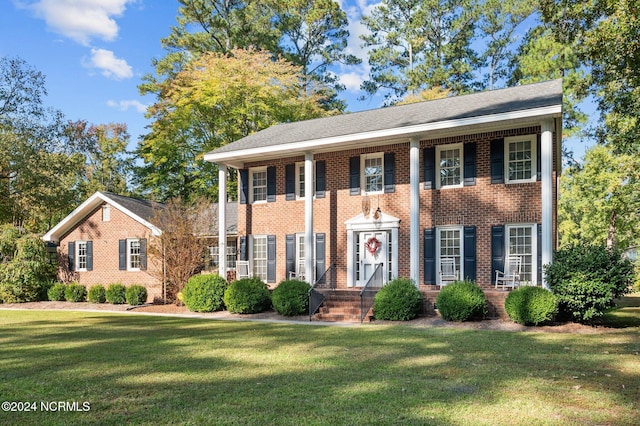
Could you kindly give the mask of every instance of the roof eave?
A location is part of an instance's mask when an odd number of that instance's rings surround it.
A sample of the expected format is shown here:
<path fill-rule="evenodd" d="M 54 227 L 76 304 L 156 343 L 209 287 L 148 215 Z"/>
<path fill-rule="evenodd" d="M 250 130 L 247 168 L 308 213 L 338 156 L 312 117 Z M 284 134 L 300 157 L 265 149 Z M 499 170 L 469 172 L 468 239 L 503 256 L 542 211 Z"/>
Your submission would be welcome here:
<path fill-rule="evenodd" d="M 258 159 L 279 158 L 285 153 L 289 156 L 309 152 L 320 152 L 338 149 L 345 149 L 356 143 L 363 147 L 368 143 L 375 145 L 395 139 L 407 139 L 418 136 L 422 139 L 435 137 L 439 133 L 450 132 L 458 128 L 480 127 L 484 128 L 504 122 L 513 122 L 540 121 L 547 118 L 561 117 L 562 111 L 562 104 L 548 106 L 496 114 L 448 120 L 403 127 L 399 127 L 332 137 L 300 141 L 279 145 L 245 149 L 219 153 L 211 152 L 204 155 L 204 160 L 209 162 L 225 164 L 236 168 L 243 168 L 245 162 Z"/>

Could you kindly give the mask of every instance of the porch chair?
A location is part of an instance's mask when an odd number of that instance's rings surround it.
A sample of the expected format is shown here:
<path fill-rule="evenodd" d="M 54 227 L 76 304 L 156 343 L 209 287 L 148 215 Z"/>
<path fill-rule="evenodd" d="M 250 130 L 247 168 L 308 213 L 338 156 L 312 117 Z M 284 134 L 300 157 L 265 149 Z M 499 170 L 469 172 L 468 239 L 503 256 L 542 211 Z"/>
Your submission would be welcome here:
<path fill-rule="evenodd" d="M 237 261 L 236 264 L 236 279 L 249 278 L 250 274 L 249 261 Z"/>
<path fill-rule="evenodd" d="M 495 286 L 496 290 L 500 285 L 504 289 L 508 287 L 512 288 L 512 289 L 520 285 L 521 263 L 521 257 L 517 256 L 510 256 L 505 259 L 504 271 L 496 270 Z"/>
<path fill-rule="evenodd" d="M 441 287 L 446 285 L 459 279 L 459 272 L 455 268 L 455 260 L 452 258 L 442 258 L 440 261 L 440 280 L 438 284 Z"/>
<path fill-rule="evenodd" d="M 298 267 L 297 272 L 293 271 L 289 271 L 289 279 L 297 279 L 303 281 L 305 280 L 305 261 L 301 259 L 298 263 Z"/>

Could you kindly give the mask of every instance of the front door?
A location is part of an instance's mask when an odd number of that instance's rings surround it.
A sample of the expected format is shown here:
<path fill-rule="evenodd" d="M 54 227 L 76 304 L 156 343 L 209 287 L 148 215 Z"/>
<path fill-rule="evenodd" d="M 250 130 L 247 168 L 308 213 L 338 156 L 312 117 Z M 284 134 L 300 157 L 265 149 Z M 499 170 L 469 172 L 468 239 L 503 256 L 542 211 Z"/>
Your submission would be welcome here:
<path fill-rule="evenodd" d="M 361 287 L 365 285 L 373 274 L 378 264 L 382 264 L 383 272 L 383 277 L 386 277 L 386 273 L 388 265 L 387 235 L 387 231 L 376 230 L 378 231 L 363 231 L 358 234 L 358 245 L 356 251 L 356 286 Z"/>

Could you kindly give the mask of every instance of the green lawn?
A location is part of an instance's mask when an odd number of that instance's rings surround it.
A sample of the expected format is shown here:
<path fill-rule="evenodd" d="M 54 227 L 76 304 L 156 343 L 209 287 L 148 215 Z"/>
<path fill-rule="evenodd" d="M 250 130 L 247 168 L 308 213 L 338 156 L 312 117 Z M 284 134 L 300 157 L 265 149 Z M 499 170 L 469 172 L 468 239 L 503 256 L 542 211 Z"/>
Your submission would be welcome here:
<path fill-rule="evenodd" d="M 221 321 L 135 315 L 50 311 L 0 311 L 0 401 L 37 402 L 37 412 L 0 412 L 0 424 L 219 424 L 262 425 L 393 424 L 478 425 L 515 424 L 636 425 L 640 416 L 640 328 L 618 329 L 597 334 L 525 333 L 381 325 L 345 327 Z M 89 412 L 42 412 L 40 402 L 89 402 Z"/>

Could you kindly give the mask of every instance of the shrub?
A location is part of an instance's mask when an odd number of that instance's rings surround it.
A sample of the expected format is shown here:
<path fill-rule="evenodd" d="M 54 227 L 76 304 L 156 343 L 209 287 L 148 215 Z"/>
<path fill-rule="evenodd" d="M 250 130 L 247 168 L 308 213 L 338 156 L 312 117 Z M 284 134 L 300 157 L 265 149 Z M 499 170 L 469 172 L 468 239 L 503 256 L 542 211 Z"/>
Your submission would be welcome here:
<path fill-rule="evenodd" d="M 56 283 L 48 290 L 47 295 L 49 300 L 52 301 L 64 301 L 65 299 L 65 289 L 68 286 L 62 283 Z"/>
<path fill-rule="evenodd" d="M 108 303 L 115 304 L 124 304 L 126 301 L 126 289 L 124 285 L 120 284 L 110 284 L 106 290 L 106 299 Z"/>
<path fill-rule="evenodd" d="M 88 301 L 92 303 L 106 303 L 106 297 L 105 288 L 101 285 L 94 285 L 88 289 Z"/>
<path fill-rule="evenodd" d="M 373 310 L 375 318 L 381 320 L 407 321 L 415 318 L 420 313 L 422 306 L 422 295 L 410 279 L 402 278 L 397 278 L 387 284 L 376 294 L 374 299 Z"/>
<path fill-rule="evenodd" d="M 456 281 L 447 285 L 440 291 L 436 300 L 436 305 L 440 313 L 445 320 L 452 321 L 466 321 L 471 319 L 484 317 L 488 311 L 486 297 L 480 288 L 474 283 L 470 281 Z"/>
<path fill-rule="evenodd" d="M 127 287 L 125 293 L 125 298 L 127 304 L 135 306 L 140 305 L 146 303 L 147 297 L 147 290 L 145 286 L 139 285 L 132 285 Z"/>
<path fill-rule="evenodd" d="M 309 309 L 309 293 L 310 285 L 304 281 L 296 280 L 284 280 L 274 290 L 272 296 L 272 301 L 274 309 L 280 314 L 286 316 L 293 316 L 307 314 Z"/>
<path fill-rule="evenodd" d="M 581 323 L 591 323 L 595 320 L 601 317 L 611 308 L 615 306 L 613 298 L 611 285 L 595 279 L 589 279 L 586 275 L 578 274 L 556 286 L 555 293 L 559 302 L 559 308 L 564 315 L 564 319 L 569 319 Z"/>
<path fill-rule="evenodd" d="M 65 289 L 65 300 L 69 302 L 82 302 L 86 301 L 87 292 L 85 285 L 72 284 L 68 284 Z"/>
<path fill-rule="evenodd" d="M 226 290 L 224 294 L 224 302 L 229 312 L 234 313 L 245 314 L 256 313 L 264 311 L 271 307 L 271 297 L 267 285 L 258 278 L 245 278 L 233 282 Z"/>
<path fill-rule="evenodd" d="M 182 291 L 182 300 L 189 310 L 193 312 L 210 312 L 224 309 L 224 294 L 228 284 L 224 278 L 215 274 L 205 274 L 203 275 L 194 275 L 188 280 Z"/>
<path fill-rule="evenodd" d="M 603 315 L 608 309 L 614 305 L 614 299 L 622 296 L 630 291 L 630 287 L 634 277 L 634 266 L 628 259 L 623 259 L 619 250 L 608 248 L 602 245 L 586 245 L 572 246 L 554 252 L 554 262 L 545 267 L 546 278 L 553 293 L 557 296 L 559 303 L 559 317 L 563 319 L 569 319 L 579 322 L 590 322 Z"/>
<path fill-rule="evenodd" d="M 556 296 L 548 290 L 540 287 L 525 286 L 516 289 L 510 292 L 505 301 L 505 309 L 511 320 L 517 323 L 525 325 L 537 325 L 553 319 L 558 310 L 558 302 Z"/>

